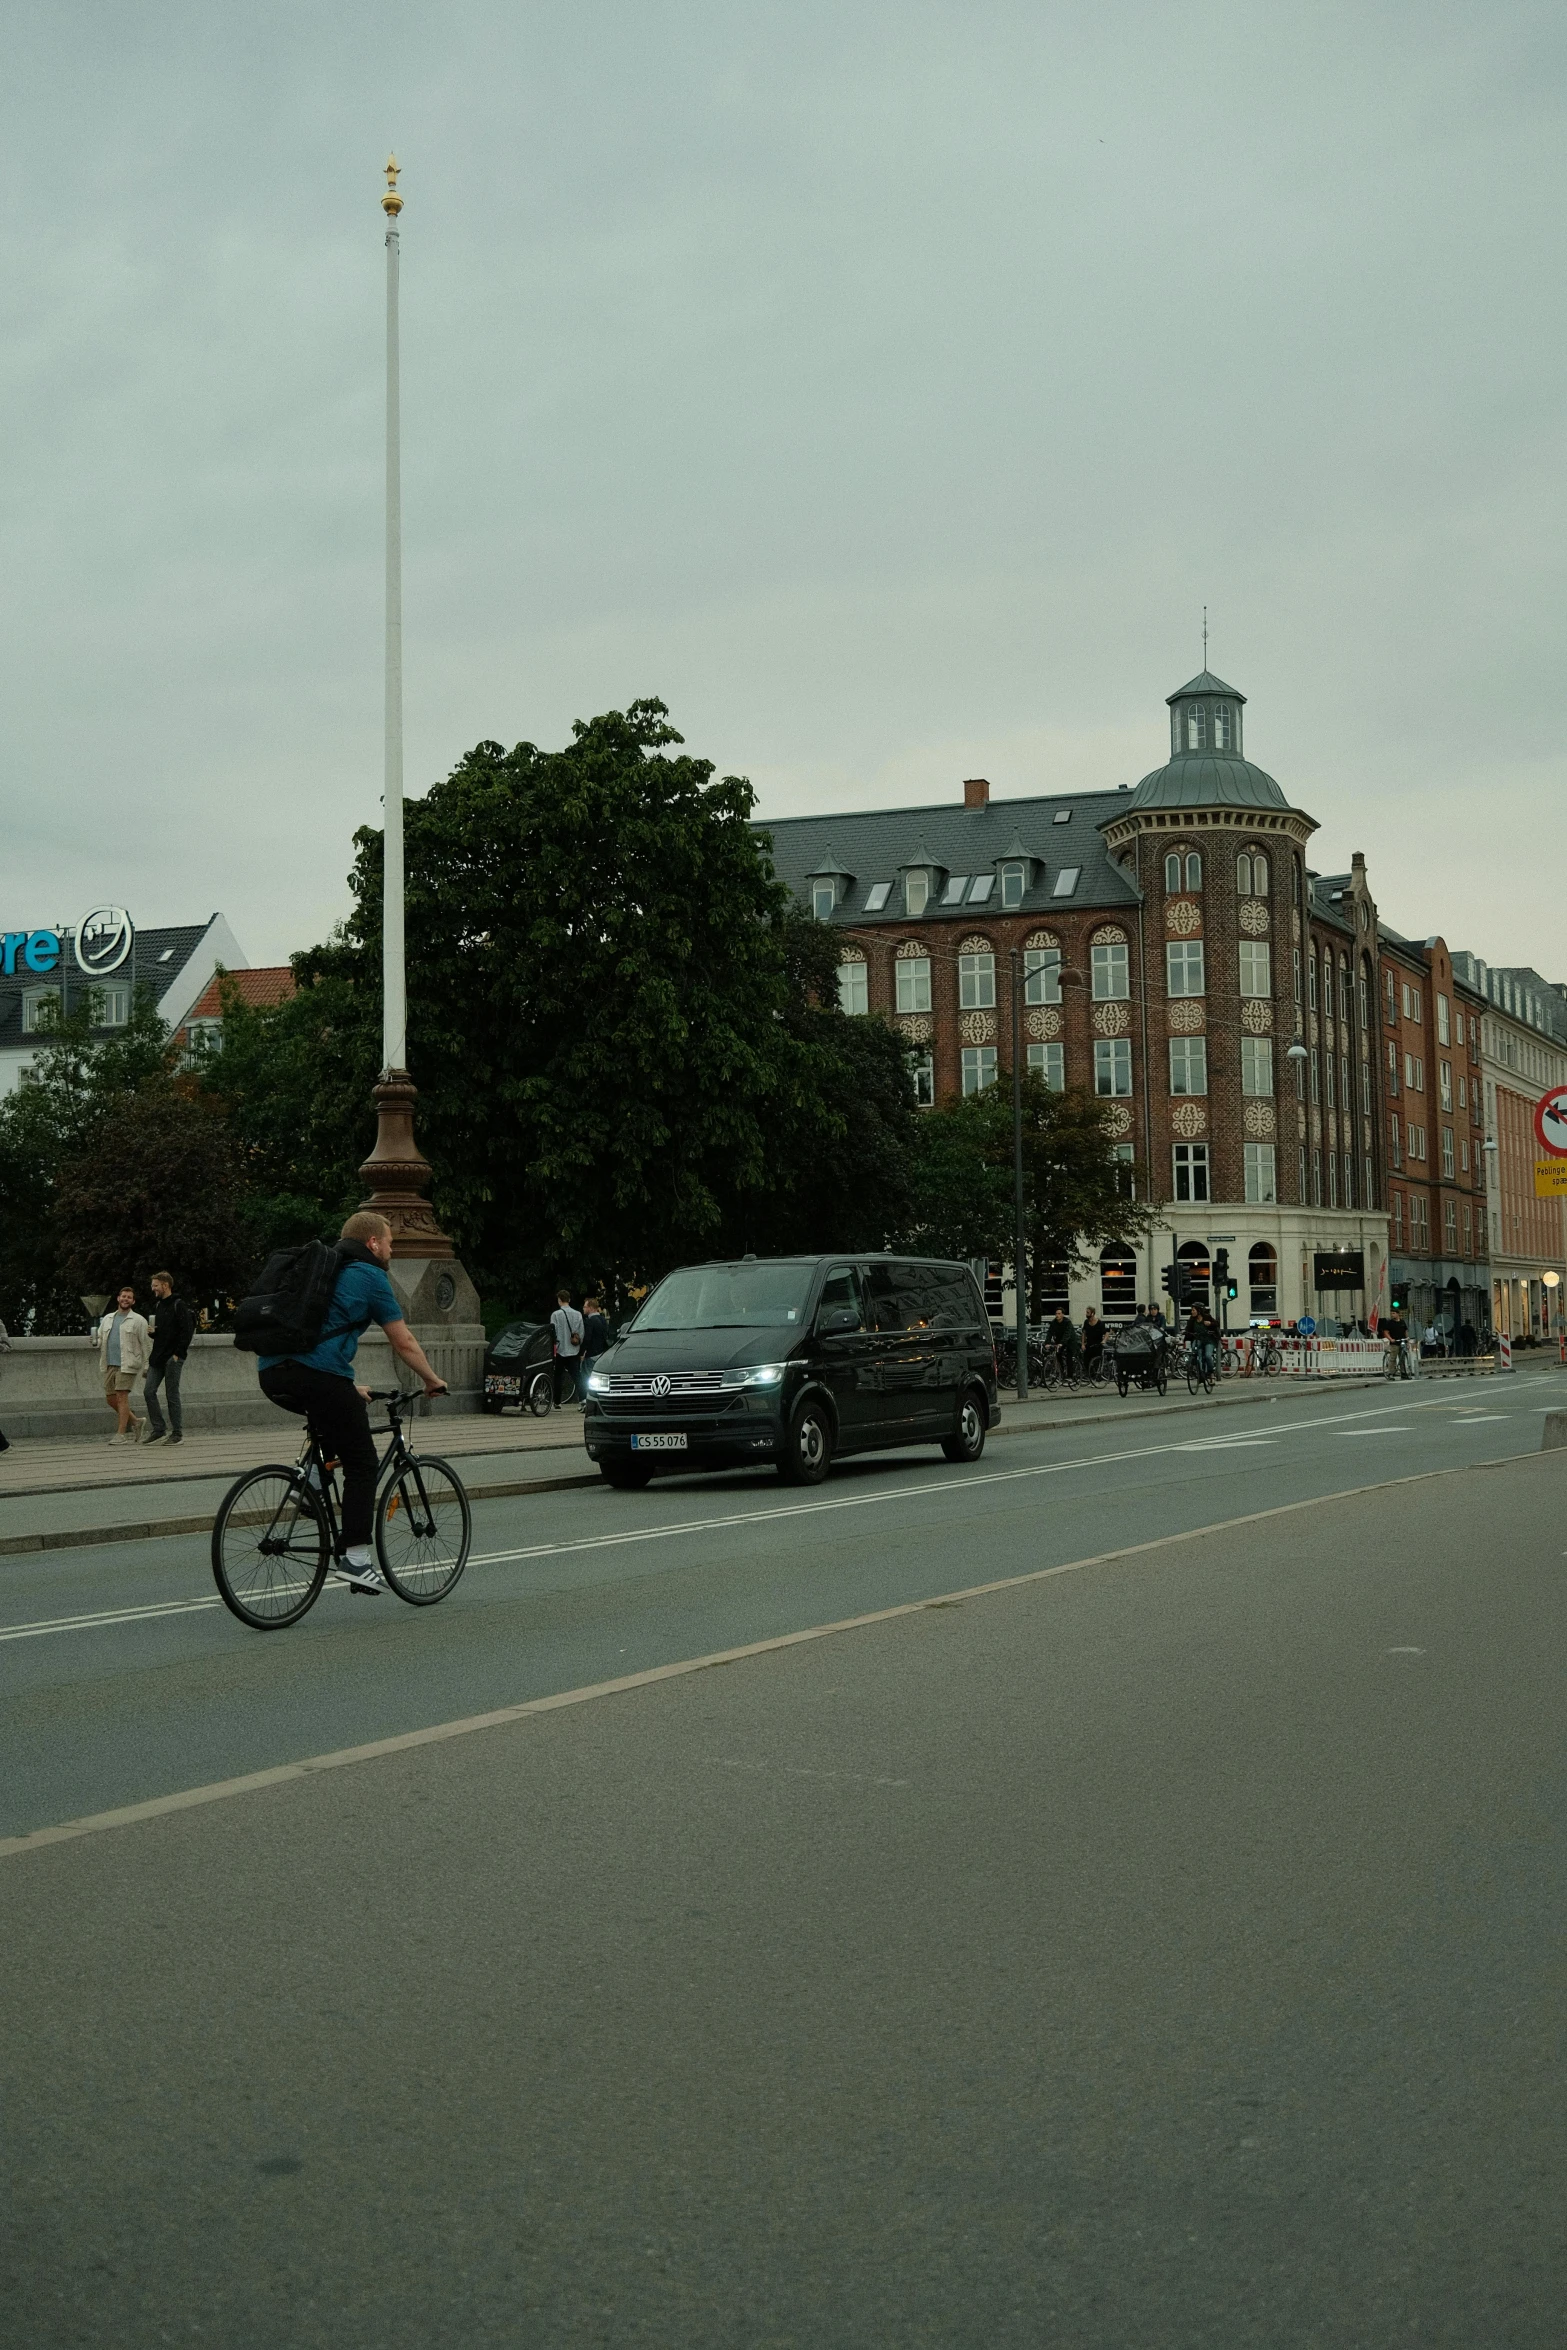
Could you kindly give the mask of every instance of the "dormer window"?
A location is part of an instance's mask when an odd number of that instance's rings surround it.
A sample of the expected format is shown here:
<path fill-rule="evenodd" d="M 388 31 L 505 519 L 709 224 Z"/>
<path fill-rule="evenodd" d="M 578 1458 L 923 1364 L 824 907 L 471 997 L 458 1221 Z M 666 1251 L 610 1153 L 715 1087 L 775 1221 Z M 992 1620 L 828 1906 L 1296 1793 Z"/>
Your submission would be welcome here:
<path fill-rule="evenodd" d="M 1024 894 L 1026 877 L 1022 864 L 1010 863 L 1003 866 L 1001 873 L 1002 905 L 1004 909 L 1020 908 Z"/>
<path fill-rule="evenodd" d="M 1206 750 L 1208 738 L 1207 711 L 1205 704 L 1193 702 L 1186 706 L 1186 747 L 1188 751 Z"/>
<path fill-rule="evenodd" d="M 927 870 L 914 870 L 907 873 L 904 878 L 906 912 L 910 917 L 921 915 L 926 911 L 930 893 L 930 876 Z"/>
<path fill-rule="evenodd" d="M 836 903 L 836 885 L 831 879 L 814 881 L 812 892 L 813 916 L 820 921 L 831 919 Z"/>
<path fill-rule="evenodd" d="M 1232 751 L 1236 748 L 1235 725 L 1235 715 L 1231 705 L 1226 702 L 1220 702 L 1214 708 L 1214 748 L 1221 751 Z"/>

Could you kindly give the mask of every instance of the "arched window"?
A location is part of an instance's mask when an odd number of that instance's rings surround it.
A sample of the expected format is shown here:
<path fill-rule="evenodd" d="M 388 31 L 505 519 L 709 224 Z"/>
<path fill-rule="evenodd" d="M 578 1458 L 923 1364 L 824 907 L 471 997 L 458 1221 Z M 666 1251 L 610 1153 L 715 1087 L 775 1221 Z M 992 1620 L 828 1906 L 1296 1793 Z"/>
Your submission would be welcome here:
<path fill-rule="evenodd" d="M 1190 1279 L 1193 1303 L 1209 1304 L 1210 1261 L 1207 1243 L 1193 1241 L 1181 1245 L 1177 1253 Z"/>
<path fill-rule="evenodd" d="M 1100 1257 L 1102 1313 L 1105 1318 L 1128 1319 L 1135 1313 L 1137 1290 L 1135 1254 L 1127 1245 L 1117 1242 L 1105 1246 Z"/>
<path fill-rule="evenodd" d="M 1248 1262 L 1251 1317 L 1269 1317 L 1277 1313 L 1278 1281 L 1278 1255 L 1270 1243 L 1260 1242 L 1250 1248 Z"/>
<path fill-rule="evenodd" d="M 1233 750 L 1235 746 L 1233 713 L 1230 704 L 1222 702 L 1216 705 L 1214 713 L 1214 747 L 1218 750 Z"/>
<path fill-rule="evenodd" d="M 1341 954 L 1339 965 L 1339 1005 L 1341 1018 L 1347 1021 L 1351 1016 L 1353 1008 L 1348 960 L 1346 955 Z"/>
<path fill-rule="evenodd" d="M 1265 854 L 1259 851 L 1253 853 L 1253 889 L 1255 896 L 1264 897 L 1269 893 L 1270 880 L 1268 860 Z"/>
<path fill-rule="evenodd" d="M 1188 751 L 1207 749 L 1207 713 L 1204 704 L 1194 702 L 1186 706 L 1186 738 Z"/>
<path fill-rule="evenodd" d="M 995 959 L 989 948 L 959 954 L 960 1004 L 962 1009 L 993 1008 L 996 1000 L 995 985 Z"/>
<path fill-rule="evenodd" d="M 1241 897 L 1248 897 L 1252 895 L 1252 860 L 1249 853 L 1243 852 L 1236 859 L 1236 894 Z"/>
<path fill-rule="evenodd" d="M 1187 853 L 1185 860 L 1185 885 L 1188 890 L 1199 890 L 1202 885 L 1202 862 L 1200 853 L 1193 851 Z"/>
<path fill-rule="evenodd" d="M 1316 951 L 1312 948 L 1309 955 L 1307 976 L 1308 982 L 1308 1003 L 1311 1010 L 1316 1011 L 1318 1003 L 1318 965 Z"/>
<path fill-rule="evenodd" d="M 1330 1020 L 1333 1016 L 1333 964 L 1331 951 L 1324 951 L 1322 959 L 1321 1006 L 1324 1017 Z"/>
<path fill-rule="evenodd" d="M 1301 868 L 1299 859 L 1291 859 L 1292 885 L 1292 902 L 1297 908 L 1301 905 L 1302 895 Z"/>
<path fill-rule="evenodd" d="M 1182 881 L 1182 863 L 1179 853 L 1172 852 L 1165 857 L 1165 887 L 1167 892 L 1179 892 Z"/>

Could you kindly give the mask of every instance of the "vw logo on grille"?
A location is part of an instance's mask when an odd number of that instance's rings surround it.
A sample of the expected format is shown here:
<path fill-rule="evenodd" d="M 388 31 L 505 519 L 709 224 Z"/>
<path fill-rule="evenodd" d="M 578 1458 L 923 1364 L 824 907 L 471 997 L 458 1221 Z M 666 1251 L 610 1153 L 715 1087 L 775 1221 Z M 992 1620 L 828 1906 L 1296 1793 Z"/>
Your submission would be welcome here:
<path fill-rule="evenodd" d="M 667 1397 L 671 1391 L 671 1381 L 668 1375 L 659 1374 L 654 1376 L 651 1382 L 651 1392 L 653 1396 L 660 1398 Z"/>

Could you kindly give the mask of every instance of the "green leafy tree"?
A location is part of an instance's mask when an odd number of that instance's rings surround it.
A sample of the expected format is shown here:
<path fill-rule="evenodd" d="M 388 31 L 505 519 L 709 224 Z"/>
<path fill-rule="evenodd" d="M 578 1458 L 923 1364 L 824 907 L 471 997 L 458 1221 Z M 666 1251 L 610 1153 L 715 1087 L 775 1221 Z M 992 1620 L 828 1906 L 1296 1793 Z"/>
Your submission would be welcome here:
<path fill-rule="evenodd" d="M 663 704 L 649 700 L 578 725 L 564 750 L 482 743 L 406 814 L 410 1061 L 420 1092 L 418 1136 L 435 1172 L 434 1205 L 485 1293 L 539 1305 L 562 1277 L 578 1285 L 656 1275 L 681 1258 L 730 1247 L 833 1246 L 882 1237 L 905 1208 L 914 1115 L 902 1046 L 881 1024 L 847 1020 L 836 1007 L 835 952 L 778 881 L 753 826 L 750 785 L 682 752 Z M 288 1004 L 257 1014 L 226 1006 L 223 1044 L 204 1080 L 226 1104 L 275 1232 L 358 1201 L 380 1031 L 381 834 L 355 835 L 354 912 L 333 941 L 294 960 L 300 991 Z"/>
<path fill-rule="evenodd" d="M 159 1073 L 132 1092 L 120 1092 L 58 1170 L 53 1189 L 53 1219 L 61 1269 L 77 1293 L 112 1293 L 129 1279 L 142 1295 L 152 1272 L 166 1265 L 187 1299 L 219 1305 L 233 1295 L 256 1260 L 255 1232 L 247 1216 L 239 1154 L 216 1105 Z"/>
<path fill-rule="evenodd" d="M 1022 1086 L 1024 1223 L 1032 1320 L 1042 1318 L 1049 1267 L 1062 1261 L 1079 1274 L 1097 1263 L 1100 1250 L 1111 1241 L 1133 1242 L 1158 1226 L 1160 1210 L 1130 1196 L 1127 1162 L 1117 1158 L 1106 1104 L 1083 1090 L 1051 1091 L 1031 1072 Z M 921 1122 L 909 1240 L 942 1255 L 1012 1259 L 1015 1243 L 1014 1119 L 1010 1085 L 1003 1083 L 927 1114 Z"/>
<path fill-rule="evenodd" d="M 78 1283 L 63 1248 L 56 1193 L 63 1168 L 80 1156 L 114 1104 L 144 1086 L 173 1083 L 173 1057 L 168 1032 L 148 991 L 137 990 L 126 1026 L 106 1036 L 93 1036 L 93 1002 L 85 999 L 48 1029 L 27 1081 L 0 1103 L 0 1315 L 12 1329 L 30 1328 L 42 1334 L 77 1330 L 84 1315 Z"/>

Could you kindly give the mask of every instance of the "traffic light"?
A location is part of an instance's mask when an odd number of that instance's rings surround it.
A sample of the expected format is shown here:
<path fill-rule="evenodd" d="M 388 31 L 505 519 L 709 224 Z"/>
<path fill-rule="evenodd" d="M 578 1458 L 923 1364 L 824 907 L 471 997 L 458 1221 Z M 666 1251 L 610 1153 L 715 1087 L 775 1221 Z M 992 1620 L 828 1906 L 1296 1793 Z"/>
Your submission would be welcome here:
<path fill-rule="evenodd" d="M 1216 1293 L 1220 1293 L 1230 1300 L 1234 1300 L 1238 1294 L 1238 1282 L 1229 1275 L 1229 1261 L 1227 1248 L 1220 1248 L 1215 1252 L 1212 1262 L 1212 1270 Z"/>
<path fill-rule="evenodd" d="M 1391 1297 L 1391 1310 L 1395 1313 L 1402 1314 L 1405 1310 L 1405 1299 L 1400 1285 L 1395 1285 Z"/>
<path fill-rule="evenodd" d="M 1177 1308 L 1188 1305 L 1191 1293 L 1190 1276 L 1184 1264 L 1174 1263 L 1165 1266 L 1161 1272 L 1161 1286 Z"/>

